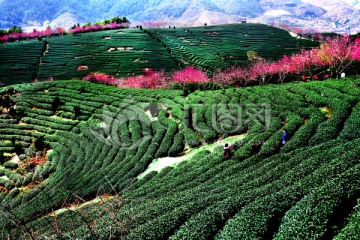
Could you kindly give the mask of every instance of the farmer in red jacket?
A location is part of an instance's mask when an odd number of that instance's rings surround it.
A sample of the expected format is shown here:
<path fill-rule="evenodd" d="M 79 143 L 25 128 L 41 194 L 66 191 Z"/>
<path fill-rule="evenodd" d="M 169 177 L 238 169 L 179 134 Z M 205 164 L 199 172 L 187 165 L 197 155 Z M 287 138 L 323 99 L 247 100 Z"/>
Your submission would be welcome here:
<path fill-rule="evenodd" d="M 311 77 L 307 77 L 304 75 L 302 75 L 302 81 L 306 82 L 308 78 L 309 79 Z"/>
<path fill-rule="evenodd" d="M 226 143 L 224 147 L 224 157 L 226 160 L 231 158 L 232 152 L 231 153 L 232 145 L 227 143 Z"/>

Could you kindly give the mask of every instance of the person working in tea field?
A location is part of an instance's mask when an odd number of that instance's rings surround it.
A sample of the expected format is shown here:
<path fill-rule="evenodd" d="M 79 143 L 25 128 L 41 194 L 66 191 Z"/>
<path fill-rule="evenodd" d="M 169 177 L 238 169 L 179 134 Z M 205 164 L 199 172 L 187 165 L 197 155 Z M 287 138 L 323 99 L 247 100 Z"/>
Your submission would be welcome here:
<path fill-rule="evenodd" d="M 226 159 L 230 159 L 232 154 L 231 149 L 232 149 L 232 145 L 227 143 L 226 143 L 224 147 L 224 158 Z"/>
<path fill-rule="evenodd" d="M 302 77 L 302 81 L 306 82 L 308 78 L 309 80 L 310 76 L 306 77 L 304 74 Z"/>
<path fill-rule="evenodd" d="M 287 140 L 287 137 L 288 133 L 286 129 L 284 129 L 284 132 L 282 136 L 282 144 L 285 144 Z"/>
<path fill-rule="evenodd" d="M 260 154 L 261 154 L 261 149 L 262 143 L 259 141 L 255 141 L 252 145 L 252 154 L 257 154 L 255 153 Z"/>

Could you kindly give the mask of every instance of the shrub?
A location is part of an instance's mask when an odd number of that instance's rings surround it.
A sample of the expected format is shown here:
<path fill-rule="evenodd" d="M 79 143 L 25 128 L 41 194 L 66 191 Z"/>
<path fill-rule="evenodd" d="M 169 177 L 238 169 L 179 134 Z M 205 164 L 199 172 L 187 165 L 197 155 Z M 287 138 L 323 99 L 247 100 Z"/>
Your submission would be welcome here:
<path fill-rule="evenodd" d="M 20 192 L 21 191 L 17 188 L 12 189 L 9 193 L 9 196 L 13 198 L 17 196 Z"/>
<path fill-rule="evenodd" d="M 309 140 L 309 145 L 314 145 L 327 141 L 336 137 L 340 133 L 342 124 L 348 116 L 349 115 L 351 106 L 346 102 L 338 99 L 332 99 L 331 103 L 330 103 L 333 110 L 334 115 L 328 120 L 320 124 L 319 125 L 314 136 Z"/>
<path fill-rule="evenodd" d="M 5 188 L 9 191 L 10 191 L 15 188 L 15 184 L 11 181 L 7 181 L 5 184 Z"/>
<path fill-rule="evenodd" d="M 175 135 L 173 143 L 168 152 L 168 155 L 171 156 L 176 156 L 181 153 L 184 149 L 184 135 L 182 131 L 180 131 Z"/>
<path fill-rule="evenodd" d="M 352 196 L 356 196 L 355 192 L 359 190 L 356 187 L 355 179 L 359 177 L 359 167 L 356 167 L 345 172 L 338 177 L 318 188 L 301 200 L 295 207 L 288 211 L 283 219 L 278 233 L 275 239 L 290 239 L 294 238 L 309 239 L 313 239 L 323 237 L 328 226 L 330 217 L 334 212 L 336 208 L 342 205 L 348 199 Z"/>
<path fill-rule="evenodd" d="M 159 148 L 155 155 L 155 158 L 164 157 L 162 156 L 167 156 L 170 148 L 171 147 L 172 139 L 174 139 L 177 130 L 177 126 L 175 122 L 173 121 L 171 121 L 167 127 L 167 131 L 159 146 Z"/>
<path fill-rule="evenodd" d="M 360 205 L 358 204 L 354 209 L 354 213 L 350 216 L 348 220 L 348 224 L 342 229 L 340 231 L 338 235 L 334 237 L 334 240 L 352 239 L 356 239 L 359 235 L 359 231 L 360 211 Z"/>
<path fill-rule="evenodd" d="M 199 146 L 201 143 L 198 137 L 195 132 L 191 129 L 189 128 L 185 128 L 184 131 L 184 135 L 186 143 L 192 148 Z"/>
<path fill-rule="evenodd" d="M 356 126 L 360 126 L 360 103 L 358 103 L 353 109 L 351 114 L 349 118 L 345 122 L 343 130 L 340 132 L 339 137 L 339 138 L 349 140 L 353 140 L 359 138 L 360 138 L 360 130 L 359 132 L 356 128 Z"/>
<path fill-rule="evenodd" d="M 18 168 L 18 164 L 14 162 L 12 162 L 8 161 L 10 162 L 5 162 L 3 165 L 3 167 L 11 169 L 14 169 Z"/>

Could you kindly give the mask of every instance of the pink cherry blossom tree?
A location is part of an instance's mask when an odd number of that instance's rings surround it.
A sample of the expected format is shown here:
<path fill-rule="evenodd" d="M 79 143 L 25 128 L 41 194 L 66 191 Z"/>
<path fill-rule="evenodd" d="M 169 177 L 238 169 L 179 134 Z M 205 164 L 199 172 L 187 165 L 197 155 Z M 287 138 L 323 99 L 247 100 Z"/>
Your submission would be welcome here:
<path fill-rule="evenodd" d="M 66 33 L 66 30 L 65 29 L 61 27 L 57 27 L 56 29 L 56 33 L 57 33 L 62 36 Z"/>
<path fill-rule="evenodd" d="M 174 72 L 171 76 L 171 78 L 174 82 L 178 83 L 183 86 L 190 83 L 201 84 L 208 82 L 209 82 L 209 78 L 206 73 L 192 66 L 189 66 L 184 69 Z"/>
<path fill-rule="evenodd" d="M 360 61 L 360 38 L 359 38 L 355 39 L 355 40 L 353 44 L 353 46 L 351 58 L 357 61 Z"/>
<path fill-rule="evenodd" d="M 9 36 L 8 35 L 4 35 L 4 36 L 0 38 L 0 42 L 1 41 L 5 43 L 7 43 L 9 39 Z"/>
<path fill-rule="evenodd" d="M 118 79 L 111 75 L 103 73 L 95 72 L 96 73 L 91 73 L 87 75 L 84 77 L 83 78 L 84 81 L 87 81 L 95 83 L 101 83 L 107 85 L 113 86 L 117 86 L 119 83 L 119 79 Z"/>
<path fill-rule="evenodd" d="M 53 34 L 53 30 L 49 27 L 47 27 L 43 34 L 46 36 L 51 36 Z"/>
<path fill-rule="evenodd" d="M 123 82 L 119 87 L 136 88 L 149 88 L 153 89 L 157 88 L 157 89 L 161 88 L 165 88 L 167 84 L 166 77 L 165 73 L 162 71 L 158 72 L 153 70 L 149 68 L 145 68 L 143 73 L 142 75 L 134 76 L 132 76 L 125 78 Z"/>
<path fill-rule="evenodd" d="M 320 45 L 318 52 L 318 56 L 321 60 L 323 64 L 329 66 L 331 71 L 331 75 L 334 76 L 339 77 L 341 73 L 353 63 L 354 59 L 354 52 L 356 52 L 358 48 L 358 43 L 350 41 L 349 37 L 338 37 L 331 39 L 329 38 L 324 42 Z"/>

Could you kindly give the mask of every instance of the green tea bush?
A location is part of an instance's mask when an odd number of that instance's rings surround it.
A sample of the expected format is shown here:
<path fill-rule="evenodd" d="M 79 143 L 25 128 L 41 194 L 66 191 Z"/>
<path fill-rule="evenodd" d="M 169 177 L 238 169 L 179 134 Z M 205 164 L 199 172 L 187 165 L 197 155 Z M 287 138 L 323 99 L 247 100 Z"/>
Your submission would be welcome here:
<path fill-rule="evenodd" d="M 3 164 L 3 167 L 11 169 L 16 169 L 18 166 L 18 164 L 14 162 L 7 162 Z"/>
<path fill-rule="evenodd" d="M 189 128 L 185 128 L 184 131 L 184 137 L 186 142 L 189 146 L 193 148 L 199 146 L 201 143 L 199 139 L 194 130 L 193 130 Z"/>
<path fill-rule="evenodd" d="M 184 149 L 184 135 L 182 131 L 181 131 L 177 133 L 174 138 L 173 143 L 168 152 L 168 155 L 171 156 L 176 156 L 181 153 Z"/>
<path fill-rule="evenodd" d="M 11 209 L 18 220 L 10 222 L 6 211 L 0 217 L 1 236 L 21 239 L 22 234 L 18 224 L 22 221 L 34 232 L 38 232 L 45 238 L 54 234 L 53 230 L 54 216 L 46 215 L 54 209 L 63 213 L 56 215 L 60 233 L 64 236 L 71 235 L 80 239 L 92 238 L 103 239 L 112 238 L 143 239 L 255 239 L 330 238 L 356 235 L 354 227 L 357 221 L 338 214 L 341 209 L 350 214 L 358 196 L 359 140 L 356 135 L 358 100 L 356 93 L 346 80 L 342 82 L 331 80 L 315 83 L 294 83 L 270 86 L 235 88 L 213 91 L 196 91 L 185 97 L 177 90 L 159 90 L 122 89 L 71 80 L 48 82 L 15 86 L 13 91 L 19 91 L 19 97 L 13 98 L 17 105 L 23 107 L 24 112 L 20 122 L 5 114 L 0 114 L 0 151 L 4 158 L 0 164 L 0 197 L 2 209 Z M 220 135 L 225 137 L 245 133 L 244 138 L 233 144 L 234 156 L 225 161 L 223 146 L 209 147 L 207 151 L 196 148 L 197 154 L 173 167 L 166 167 L 158 172 L 151 172 L 141 180 L 137 179 L 156 158 L 167 156 L 175 157 L 183 153 L 186 147 L 197 148 L 214 140 Z M 52 150 L 45 163 L 32 168 L 13 171 L 3 166 L 20 149 L 24 154 L 19 160 L 24 161 L 37 153 L 34 143 L 43 136 L 45 151 Z M 251 114 L 244 114 L 242 126 L 231 132 L 238 124 L 230 123 L 227 127 L 216 122 L 216 117 L 227 114 L 233 118 L 238 110 L 255 114 L 264 111 L 263 103 L 271 105 L 270 119 L 253 119 Z M 159 111 L 156 118 L 149 120 L 144 111 L 148 110 L 149 102 L 158 102 Z M 187 107 L 192 107 L 191 115 L 198 127 L 191 123 L 187 128 L 184 120 Z M 80 203 L 88 203 L 73 211 L 61 207 L 65 204 L 72 204 L 81 198 Z M 98 204 L 88 202 L 105 193 L 114 196 Z M 289 130 L 289 138 L 285 145 L 278 145 L 284 128 Z M 51 109 L 51 103 L 57 97 L 63 102 L 54 113 Z M 332 108 L 332 115 L 328 118 L 319 110 L 324 107 Z M 75 114 L 74 106 L 78 106 L 81 114 L 78 118 L 63 118 Z M 186 35 L 196 43 L 200 38 L 186 31 Z M 200 58 L 190 56 L 191 60 L 202 64 Z M 216 33 L 203 33 L 209 38 Z M 260 143 L 260 148 L 254 148 L 253 143 Z M 176 29 L 180 35 L 185 30 Z"/>

